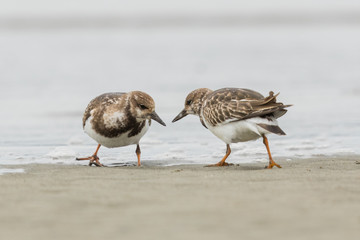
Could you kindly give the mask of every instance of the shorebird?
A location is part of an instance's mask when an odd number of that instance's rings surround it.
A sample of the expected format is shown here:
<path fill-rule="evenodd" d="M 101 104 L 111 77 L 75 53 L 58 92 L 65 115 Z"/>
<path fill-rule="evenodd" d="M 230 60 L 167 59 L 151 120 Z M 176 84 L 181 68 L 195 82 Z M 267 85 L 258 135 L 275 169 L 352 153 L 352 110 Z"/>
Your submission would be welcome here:
<path fill-rule="evenodd" d="M 275 166 L 282 168 L 272 158 L 267 137 L 265 136 L 271 133 L 282 135 L 286 134 L 278 125 L 277 118 L 282 116 L 288 111 L 284 108 L 291 106 L 276 102 L 276 98 L 279 94 L 274 95 L 272 90 L 267 98 L 255 91 L 247 89 L 237 88 L 225 88 L 214 91 L 206 88 L 201 88 L 193 91 L 186 97 L 185 104 L 185 108 L 174 118 L 173 123 L 190 114 L 199 116 L 202 125 L 208 129 L 216 136 L 226 143 L 226 153 L 222 160 L 216 164 L 208 166 L 226 166 L 230 165 L 226 161 L 231 152 L 230 143 L 244 142 L 257 139 L 262 138 L 263 142 L 266 147 L 269 158 L 269 165 L 265 168 L 272 168 Z"/>
<path fill-rule="evenodd" d="M 126 146 L 136 144 L 136 153 L 138 161 L 137 165 L 141 166 L 140 158 L 141 152 L 139 142 L 142 137 L 147 131 L 151 123 L 151 118 L 166 127 L 166 125 L 160 118 L 155 111 L 155 104 L 153 99 L 146 93 L 139 91 L 133 91 L 128 93 L 121 93 L 117 92 L 113 93 L 105 93 L 91 100 L 87 107 L 83 116 L 83 129 L 88 135 L 98 143 L 97 149 L 92 156 L 83 158 L 76 158 L 76 160 L 90 160 L 89 165 L 102 166 L 97 155 L 101 145 L 110 148 Z"/>

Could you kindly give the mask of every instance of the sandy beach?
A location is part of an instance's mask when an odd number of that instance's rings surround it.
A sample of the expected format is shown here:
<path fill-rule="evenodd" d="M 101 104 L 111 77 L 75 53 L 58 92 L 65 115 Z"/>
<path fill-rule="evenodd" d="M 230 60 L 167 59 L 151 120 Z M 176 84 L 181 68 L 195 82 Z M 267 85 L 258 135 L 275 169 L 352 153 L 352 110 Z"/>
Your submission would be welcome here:
<path fill-rule="evenodd" d="M 359 157 L 338 157 L 295 160 L 291 161 L 279 160 L 282 169 L 264 170 L 264 163 L 245 164 L 221 168 L 210 168 L 197 165 L 162 167 L 148 165 L 144 162 L 142 167 L 121 167 L 103 168 L 69 165 L 24 165 L 25 173 L 0 175 L 1 187 L 0 239 L 181 239 L 358 239 L 360 235 L 360 170 Z"/>
<path fill-rule="evenodd" d="M 19 0 L 2 2 L 0 9 L 0 114 L 0 240 L 215 240 L 360 240 L 360 110 L 360 38 L 360 1 L 351 0 L 339 1 L 223 1 L 219 0 L 145 1 L 72 1 Z M 235 143 L 231 145 L 232 152 L 227 161 L 237 165 L 221 168 L 208 168 L 203 165 L 217 162 L 225 155 L 225 144 L 201 125 L 198 116 L 189 116 L 176 123 L 171 121 L 183 109 L 187 94 L 198 88 L 220 89 L 228 87 L 252 89 L 267 97 L 272 90 L 278 96 L 276 101 L 293 105 L 278 123 L 287 136 L 268 135 L 273 158 L 284 168 L 264 169 L 268 156 L 262 140 Z M 83 131 L 83 114 L 91 99 L 108 92 L 129 92 L 136 90 L 147 92 L 156 103 L 156 112 L 167 126 L 154 122 L 141 141 L 141 166 L 89 167 L 86 162 L 75 162 L 75 157 L 84 157 L 94 153 L 97 143 Z M 134 145 L 121 148 L 100 148 L 99 156 L 104 164 L 133 164 L 137 161 Z"/>

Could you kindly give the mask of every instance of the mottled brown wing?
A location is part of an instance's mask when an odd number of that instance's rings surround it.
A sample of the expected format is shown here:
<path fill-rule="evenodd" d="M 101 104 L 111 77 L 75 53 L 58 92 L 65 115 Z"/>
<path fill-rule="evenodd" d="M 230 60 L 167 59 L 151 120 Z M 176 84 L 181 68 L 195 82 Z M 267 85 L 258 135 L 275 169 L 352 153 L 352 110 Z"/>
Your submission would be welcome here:
<path fill-rule="evenodd" d="M 222 89 L 221 91 L 217 92 L 208 97 L 206 104 L 203 111 L 204 116 L 207 121 L 214 125 L 227 121 L 231 122 L 238 121 L 254 117 L 260 116 L 264 116 L 268 115 L 272 113 L 278 113 L 277 116 L 282 116 L 287 111 L 283 109 L 288 106 L 276 102 L 276 95 L 274 96 L 273 92 L 270 92 L 269 96 L 265 98 L 259 93 L 251 90 L 245 89 Z"/>
<path fill-rule="evenodd" d="M 100 107 L 102 104 L 105 108 L 108 104 L 111 104 L 114 100 L 119 98 L 120 97 L 126 93 L 118 92 L 114 92 L 112 93 L 105 93 L 91 100 L 87 107 L 83 116 L 83 127 L 84 127 L 87 120 L 91 115 L 91 111 L 95 108 Z"/>

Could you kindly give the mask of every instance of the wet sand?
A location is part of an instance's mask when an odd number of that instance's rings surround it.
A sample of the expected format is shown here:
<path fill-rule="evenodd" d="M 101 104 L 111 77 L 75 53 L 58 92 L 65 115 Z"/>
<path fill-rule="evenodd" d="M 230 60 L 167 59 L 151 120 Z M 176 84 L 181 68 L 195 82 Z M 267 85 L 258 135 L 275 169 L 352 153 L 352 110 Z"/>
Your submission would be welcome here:
<path fill-rule="evenodd" d="M 147 165 L 145 160 L 142 167 L 122 167 L 102 168 L 70 165 L 23 165 L 26 173 L 14 174 L 7 174 L 0 176 L 1 187 L 0 192 L 0 239 L 88 239 L 263 239 L 359 239 L 360 233 L 360 163 L 360 157 L 347 157 L 322 158 L 287 161 L 278 161 L 284 168 L 265 171 L 263 163 L 245 164 L 221 168 L 208 168 L 197 165 L 162 167 Z"/>

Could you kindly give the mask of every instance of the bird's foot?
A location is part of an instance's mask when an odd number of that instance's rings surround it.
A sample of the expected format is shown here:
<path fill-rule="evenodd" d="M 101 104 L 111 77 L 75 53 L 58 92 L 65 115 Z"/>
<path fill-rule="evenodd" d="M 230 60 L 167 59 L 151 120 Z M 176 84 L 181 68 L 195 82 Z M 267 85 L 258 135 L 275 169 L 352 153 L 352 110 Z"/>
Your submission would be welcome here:
<path fill-rule="evenodd" d="M 100 163 L 99 158 L 97 155 L 94 155 L 89 157 L 83 158 L 77 158 L 75 159 L 79 161 L 82 160 L 90 160 L 89 162 L 89 166 L 92 166 L 93 164 L 98 167 L 104 167 L 104 165 Z"/>
<path fill-rule="evenodd" d="M 271 169 L 275 166 L 279 168 L 283 168 L 278 164 L 277 165 L 274 161 L 273 163 L 269 163 L 269 165 L 264 167 L 266 168 L 264 169 Z"/>
<path fill-rule="evenodd" d="M 217 167 L 230 166 L 235 164 L 224 162 L 217 162 L 219 163 L 208 165 L 204 166 L 207 167 Z"/>

